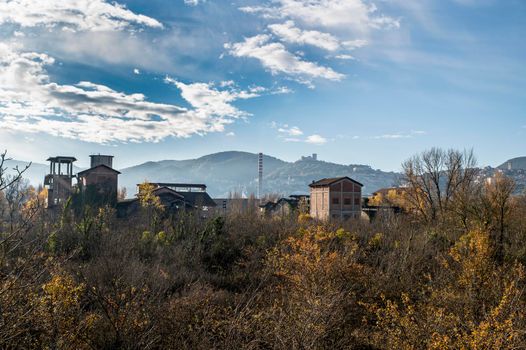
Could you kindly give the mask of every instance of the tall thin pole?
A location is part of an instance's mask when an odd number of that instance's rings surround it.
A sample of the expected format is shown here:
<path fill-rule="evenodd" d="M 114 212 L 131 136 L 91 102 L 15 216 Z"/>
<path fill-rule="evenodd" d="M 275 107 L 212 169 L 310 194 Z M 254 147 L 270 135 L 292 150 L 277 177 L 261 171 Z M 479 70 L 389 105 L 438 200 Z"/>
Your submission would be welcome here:
<path fill-rule="evenodd" d="M 258 156 L 258 185 L 257 198 L 261 200 L 262 199 L 263 191 L 262 192 L 263 186 L 263 153 L 259 153 Z"/>

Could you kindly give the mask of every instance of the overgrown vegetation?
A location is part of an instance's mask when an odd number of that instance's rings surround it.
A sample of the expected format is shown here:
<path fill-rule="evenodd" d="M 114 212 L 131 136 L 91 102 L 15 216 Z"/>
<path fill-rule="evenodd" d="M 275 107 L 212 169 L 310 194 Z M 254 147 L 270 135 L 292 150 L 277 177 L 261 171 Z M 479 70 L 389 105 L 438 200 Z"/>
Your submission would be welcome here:
<path fill-rule="evenodd" d="M 417 156 L 404 165 L 410 185 L 396 202 L 406 207 L 404 215 L 387 215 L 372 222 L 317 223 L 304 214 L 276 219 L 263 218 L 254 213 L 202 219 L 192 212 L 171 216 L 166 214 L 157 199 L 148 195 L 141 196 L 142 212 L 134 218 L 118 221 L 112 208 L 87 208 L 77 213 L 67 205 L 57 214 L 43 208 L 45 193 L 26 185 L 20 177 L 6 178 L 0 170 L 0 348 L 99 349 L 434 349 L 518 349 L 526 347 L 525 283 L 526 245 L 526 196 L 511 197 L 512 182 L 498 175 L 492 182 L 477 180 L 472 155 L 451 151 L 433 150 Z M 425 161 L 434 168 L 423 168 Z"/>

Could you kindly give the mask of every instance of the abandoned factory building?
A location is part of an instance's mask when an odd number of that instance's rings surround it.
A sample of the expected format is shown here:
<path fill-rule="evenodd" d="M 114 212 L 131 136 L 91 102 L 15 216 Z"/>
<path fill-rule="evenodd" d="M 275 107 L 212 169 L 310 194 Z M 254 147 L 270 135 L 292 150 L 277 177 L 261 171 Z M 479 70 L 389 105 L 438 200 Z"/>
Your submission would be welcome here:
<path fill-rule="evenodd" d="M 337 219 L 338 220 L 345 220 L 353 218 L 360 218 L 362 209 L 362 190 L 363 184 L 348 177 L 339 177 L 337 178 L 327 178 L 313 182 L 309 185 L 310 189 L 310 215 L 314 218 L 321 220 Z"/>
<path fill-rule="evenodd" d="M 152 194 L 159 197 L 161 203 L 168 213 L 174 213 L 180 210 L 196 209 L 199 210 L 201 216 L 207 216 L 211 209 L 217 206 L 216 202 L 210 197 L 206 191 L 206 185 L 202 184 L 170 183 L 150 183 L 147 185 L 151 186 Z M 120 218 L 135 214 L 139 210 L 140 206 L 139 196 L 144 189 L 143 184 L 138 184 L 138 197 L 119 202 L 117 206 L 117 214 Z"/>

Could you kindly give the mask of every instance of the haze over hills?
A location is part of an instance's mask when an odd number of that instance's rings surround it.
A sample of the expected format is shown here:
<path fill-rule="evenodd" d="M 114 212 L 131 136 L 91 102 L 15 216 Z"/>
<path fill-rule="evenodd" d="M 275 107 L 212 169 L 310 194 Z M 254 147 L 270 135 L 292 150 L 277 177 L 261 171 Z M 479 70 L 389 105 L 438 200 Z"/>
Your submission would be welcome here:
<path fill-rule="evenodd" d="M 233 151 L 207 155 L 196 159 L 152 161 L 120 170 L 119 187 L 126 187 L 129 198 L 136 193 L 136 185 L 146 180 L 153 182 L 178 182 L 205 183 L 211 196 L 216 197 L 225 197 L 234 192 L 245 195 L 257 192 L 257 163 L 258 155 L 253 153 Z M 400 173 L 376 170 L 367 165 L 342 165 L 308 158 L 292 162 L 287 162 L 271 156 L 264 155 L 264 184 L 263 188 L 265 193 L 276 193 L 285 195 L 309 193 L 308 183 L 326 177 L 349 176 L 364 184 L 363 194 L 367 195 L 378 189 L 398 184 Z M 525 189 L 526 180 L 526 157 L 512 159 L 499 166 L 507 175 L 512 177 L 517 183 L 519 190 Z M 50 169 L 46 164 L 34 163 L 24 175 L 33 185 L 42 184 L 44 176 Z M 6 163 L 7 167 L 11 168 L 17 165 L 21 168 L 25 166 L 26 162 L 12 160 Z M 489 167 L 485 167 L 483 174 L 489 176 L 497 169 Z M 508 162 L 512 162 L 512 170 L 508 170 Z M 83 170 L 75 167 L 75 172 Z"/>

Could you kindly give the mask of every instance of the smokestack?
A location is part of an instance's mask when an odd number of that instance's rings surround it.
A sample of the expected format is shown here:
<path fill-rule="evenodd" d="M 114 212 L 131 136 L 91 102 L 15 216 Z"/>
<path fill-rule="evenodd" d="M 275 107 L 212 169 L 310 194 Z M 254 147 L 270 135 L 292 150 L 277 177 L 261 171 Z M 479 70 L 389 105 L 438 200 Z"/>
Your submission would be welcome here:
<path fill-rule="evenodd" d="M 263 153 L 259 153 L 258 156 L 258 184 L 257 197 L 258 199 L 262 199 L 263 191 L 262 192 L 263 186 Z"/>

